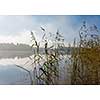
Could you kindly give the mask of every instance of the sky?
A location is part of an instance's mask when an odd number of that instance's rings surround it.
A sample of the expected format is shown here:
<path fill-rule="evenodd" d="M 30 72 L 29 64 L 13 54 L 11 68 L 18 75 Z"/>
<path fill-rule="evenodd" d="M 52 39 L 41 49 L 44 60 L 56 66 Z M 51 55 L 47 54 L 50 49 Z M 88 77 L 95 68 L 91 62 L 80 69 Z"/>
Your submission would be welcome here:
<path fill-rule="evenodd" d="M 97 25 L 98 29 L 100 28 L 100 16 L 96 15 L 95 16 L 89 15 L 80 15 L 82 16 L 76 15 L 77 16 L 73 15 L 70 16 L 66 15 L 32 15 L 34 16 L 30 15 L 14 15 L 2 16 L 1 14 L 0 19 L 0 43 L 22 43 L 29 44 L 31 43 L 30 39 L 31 41 L 30 35 L 30 31 L 32 31 L 34 32 L 36 37 L 37 37 L 37 40 L 40 40 L 43 35 L 43 33 L 41 29 L 39 28 L 41 27 L 45 28 L 46 32 L 49 33 L 49 32 L 56 33 L 57 29 L 64 36 L 66 43 L 70 43 L 75 39 L 73 38 L 78 38 L 78 32 L 81 26 L 83 21 L 86 21 L 88 25 L 92 25 L 93 24 Z"/>

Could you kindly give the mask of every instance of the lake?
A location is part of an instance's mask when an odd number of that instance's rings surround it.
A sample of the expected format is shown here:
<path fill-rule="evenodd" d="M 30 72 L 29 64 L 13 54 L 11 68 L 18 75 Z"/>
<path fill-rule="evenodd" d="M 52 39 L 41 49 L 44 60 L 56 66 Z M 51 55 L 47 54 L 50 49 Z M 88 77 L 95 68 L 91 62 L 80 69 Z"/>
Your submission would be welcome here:
<path fill-rule="evenodd" d="M 22 66 L 24 68 L 30 71 L 31 71 L 32 67 L 31 65 L 30 67 L 31 62 L 29 58 L 29 55 L 30 57 L 33 53 L 29 51 L 0 51 L 0 84 L 6 85 L 4 84 L 10 85 L 21 84 L 19 85 L 24 84 L 22 85 L 26 84 L 29 85 L 27 84 L 31 84 L 31 82 L 30 78 L 29 73 L 21 68 L 17 67 L 16 65 Z M 29 63 L 26 62 L 30 61 L 29 62 Z"/>
<path fill-rule="evenodd" d="M 31 65 L 33 64 L 31 63 L 33 63 L 31 59 L 30 61 L 30 57 L 33 56 L 33 52 L 27 51 L 0 51 L 0 84 L 7 85 L 5 84 L 10 85 L 29 85 L 31 84 L 31 80 L 33 80 L 35 84 L 34 78 L 34 74 L 32 70 L 35 67 Z M 66 81 L 67 79 L 68 83 L 67 81 L 68 85 L 70 81 L 69 76 L 67 73 L 67 66 L 68 68 L 67 63 L 65 66 L 65 58 L 59 61 L 59 84 L 63 84 L 65 80 Z M 30 73 L 31 75 L 33 77 L 30 77 Z M 27 70 L 22 69 L 24 68 Z M 21 67 L 21 68 L 19 67 L 20 65 Z"/>

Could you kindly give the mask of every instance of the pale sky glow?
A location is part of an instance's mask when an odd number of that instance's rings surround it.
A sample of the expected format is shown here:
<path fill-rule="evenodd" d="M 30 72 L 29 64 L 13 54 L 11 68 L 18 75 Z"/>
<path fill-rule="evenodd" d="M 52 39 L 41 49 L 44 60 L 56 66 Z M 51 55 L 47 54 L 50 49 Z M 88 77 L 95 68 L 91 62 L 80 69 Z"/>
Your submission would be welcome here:
<path fill-rule="evenodd" d="M 16 45 L 17 41 L 19 43 L 23 43 L 30 44 L 30 39 L 31 41 L 30 35 L 30 31 L 34 31 L 37 38 L 39 41 L 41 38 L 41 37 L 43 34 L 40 28 L 41 26 L 46 29 L 47 34 L 49 32 L 55 33 L 58 28 L 60 32 L 63 33 L 65 39 L 67 43 L 74 41 L 72 40 L 75 40 L 73 39 L 78 37 L 78 31 L 80 27 L 80 26 L 82 23 L 82 21 L 86 20 L 88 24 L 95 24 L 99 27 L 100 26 L 99 21 L 100 23 L 100 17 L 98 16 L 62 16 L 58 15 L 54 16 L 39 15 L 41 16 L 37 15 L 35 16 L 36 15 L 32 16 L 0 16 L 0 43 L 15 43 Z"/>
<path fill-rule="evenodd" d="M 40 39 L 43 34 L 40 28 L 41 26 L 45 28 L 47 33 L 50 32 L 51 32 L 55 33 L 57 30 L 58 28 L 62 33 L 63 31 L 62 32 L 63 28 L 63 24 L 64 25 L 66 24 L 66 20 L 69 25 L 69 21 L 71 21 L 67 19 L 66 16 L 0 16 L 0 43 L 11 43 L 11 42 L 15 43 L 20 42 L 18 43 L 23 43 L 30 44 L 30 33 L 31 29 L 33 32 L 34 30 L 38 40 Z M 66 26 L 68 27 L 70 26 Z"/>
<path fill-rule="evenodd" d="M 0 43 L 14 43 L 15 44 L 20 43 L 31 44 L 30 37 L 30 32 L 28 31 L 24 32 L 17 33 L 19 34 L 14 36 L 15 35 L 6 35 L 8 36 L 1 35 L 0 38 Z"/>

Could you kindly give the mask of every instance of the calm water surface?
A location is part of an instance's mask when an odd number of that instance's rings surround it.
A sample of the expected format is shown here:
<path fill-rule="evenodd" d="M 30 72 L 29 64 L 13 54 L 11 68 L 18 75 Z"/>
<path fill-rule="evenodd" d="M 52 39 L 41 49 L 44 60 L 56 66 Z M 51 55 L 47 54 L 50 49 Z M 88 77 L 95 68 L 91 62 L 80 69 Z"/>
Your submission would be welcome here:
<path fill-rule="evenodd" d="M 3 85 L 8 84 L 8 85 L 10 84 L 14 84 L 12 85 L 17 84 L 30 84 L 30 80 L 29 73 L 22 69 L 16 66 L 17 65 L 21 66 L 29 70 L 31 70 L 32 66 L 30 66 L 31 62 L 29 58 L 30 55 L 31 57 L 31 54 L 29 53 L 25 53 L 24 51 L 24 55 L 22 52 L 18 52 L 14 54 L 15 53 L 7 52 L 6 53 L 4 52 L 1 53 L 0 51 L 0 84 L 5 84 Z M 18 53 L 18 57 L 17 55 Z"/>
<path fill-rule="evenodd" d="M 16 51 L 9 51 L 3 52 L 3 51 L 1 52 L 0 50 L 0 84 L 4 84 L 3 85 L 5 84 L 10 85 L 8 84 L 13 85 L 17 84 L 20 85 L 31 84 L 31 80 L 28 72 L 24 70 L 23 69 L 16 66 L 17 65 L 18 65 L 30 71 L 32 75 L 32 69 L 35 66 L 32 66 L 32 62 L 33 63 L 30 59 L 30 55 L 31 56 L 34 54 L 30 52 L 24 52 L 20 51 L 14 52 Z M 59 63 L 59 67 L 60 65 L 59 70 L 60 70 L 59 77 L 59 81 L 60 79 L 62 83 L 64 79 L 65 81 L 65 76 L 67 76 L 67 70 L 63 67 L 65 66 L 64 64 L 64 60 L 61 60 Z M 31 76 L 33 76 L 34 79 L 34 75 Z M 68 78 L 70 76 L 66 77 Z M 70 79 L 68 79 L 66 79 L 68 80 Z"/>

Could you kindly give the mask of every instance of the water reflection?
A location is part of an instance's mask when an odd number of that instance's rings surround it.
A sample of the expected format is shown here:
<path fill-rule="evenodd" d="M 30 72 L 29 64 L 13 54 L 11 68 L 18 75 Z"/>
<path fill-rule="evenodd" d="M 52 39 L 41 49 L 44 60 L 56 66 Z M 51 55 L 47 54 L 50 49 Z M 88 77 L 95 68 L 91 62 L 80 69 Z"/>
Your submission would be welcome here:
<path fill-rule="evenodd" d="M 30 84 L 30 81 L 29 74 L 20 68 L 19 68 L 14 65 L 0 65 L 0 84 L 6 85 L 7 84 L 12 85 L 17 84 L 21 84 L 19 85 L 24 84 L 28 84 L 26 85 Z"/>
<path fill-rule="evenodd" d="M 26 51 L 27 52 L 23 51 L 0 51 L 0 84 L 30 84 L 30 81 L 29 74 L 22 69 L 17 67 L 16 65 L 19 65 L 26 68 L 26 69 L 31 70 L 31 66 L 25 65 L 27 66 L 23 65 L 29 60 L 29 55 L 30 57 L 33 53 L 34 52 Z"/>
<path fill-rule="evenodd" d="M 33 52 L 31 51 L 0 51 L 0 59 L 5 58 L 13 58 L 13 59 L 17 57 L 18 58 L 23 58 L 33 55 Z"/>

